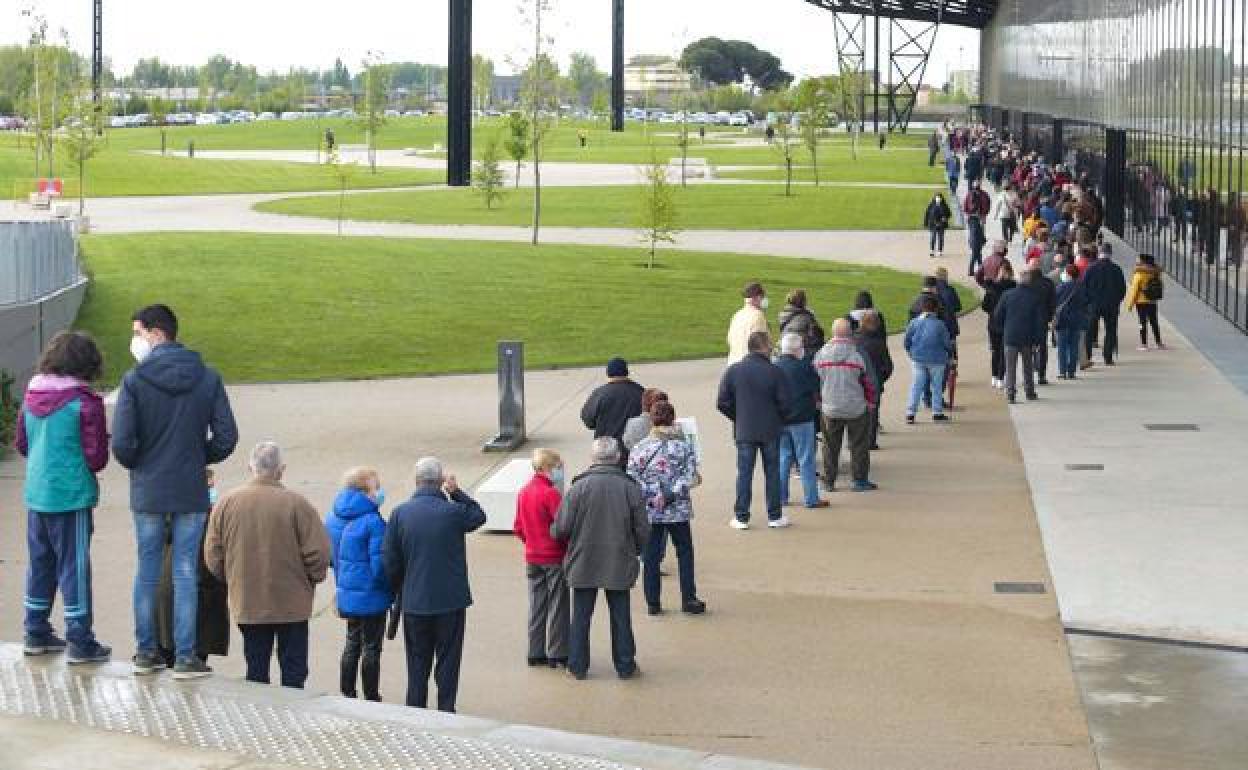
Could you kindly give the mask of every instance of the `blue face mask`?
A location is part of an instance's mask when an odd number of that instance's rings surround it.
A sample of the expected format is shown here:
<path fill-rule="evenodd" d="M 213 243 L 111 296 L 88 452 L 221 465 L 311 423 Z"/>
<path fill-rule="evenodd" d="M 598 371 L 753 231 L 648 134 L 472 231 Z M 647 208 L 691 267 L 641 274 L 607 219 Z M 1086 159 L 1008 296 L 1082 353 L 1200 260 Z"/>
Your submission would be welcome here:
<path fill-rule="evenodd" d="M 378 489 L 374 497 L 376 504 L 380 508 L 384 503 L 386 498 L 386 494 L 384 489 Z"/>
<path fill-rule="evenodd" d="M 218 491 L 214 488 L 210 488 L 208 493 L 210 504 L 213 506 L 215 506 L 218 500 Z"/>
<path fill-rule="evenodd" d="M 549 477 L 553 485 L 562 488 L 565 478 L 564 468 L 560 466 L 553 469 L 549 472 Z"/>

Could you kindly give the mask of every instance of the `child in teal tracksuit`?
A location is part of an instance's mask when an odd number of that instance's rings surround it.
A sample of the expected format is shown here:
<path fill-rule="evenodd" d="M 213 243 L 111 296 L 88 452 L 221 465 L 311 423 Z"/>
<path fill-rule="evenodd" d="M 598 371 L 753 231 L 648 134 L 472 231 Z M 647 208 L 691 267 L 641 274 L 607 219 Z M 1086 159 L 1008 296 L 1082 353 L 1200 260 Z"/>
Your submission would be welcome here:
<path fill-rule="evenodd" d="M 102 357 L 92 337 L 78 332 L 62 332 L 52 339 L 38 363 L 38 373 L 29 384 L 17 425 L 17 450 L 27 458 L 25 493 L 29 563 L 26 576 L 24 651 L 31 656 L 68 650 L 69 664 L 107 661 L 112 649 L 98 642 L 92 629 L 92 601 L 90 549 L 93 510 L 99 500 L 96 474 L 107 465 L 109 444 L 103 402 L 88 384 L 102 373 Z M 68 643 L 55 634 L 48 620 L 58 586 L 61 592 Z"/>

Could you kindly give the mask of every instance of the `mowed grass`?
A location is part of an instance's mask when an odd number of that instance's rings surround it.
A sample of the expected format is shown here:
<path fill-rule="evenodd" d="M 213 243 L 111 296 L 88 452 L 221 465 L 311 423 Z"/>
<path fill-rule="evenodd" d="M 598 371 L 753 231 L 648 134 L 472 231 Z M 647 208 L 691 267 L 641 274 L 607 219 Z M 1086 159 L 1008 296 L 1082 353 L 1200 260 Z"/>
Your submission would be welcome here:
<path fill-rule="evenodd" d="M 907 230 L 920 228 L 923 211 L 931 195 L 931 189 L 797 187 L 789 198 L 780 185 L 694 185 L 673 190 L 681 229 L 835 230 Z M 353 220 L 427 224 L 462 224 L 519 226 L 531 223 L 532 189 L 511 190 L 501 205 L 489 211 L 471 188 L 404 192 L 364 193 L 347 197 L 346 216 Z M 639 186 L 614 186 L 606 187 L 551 187 L 542 191 L 542 224 L 557 226 L 631 228 L 638 226 L 643 188 Z M 298 216 L 336 218 L 339 204 L 335 197 L 308 196 L 266 202 L 255 207 L 260 211 Z"/>
<path fill-rule="evenodd" d="M 307 192 L 337 188 L 339 183 L 328 167 L 289 162 L 192 159 L 125 151 L 111 146 L 87 163 L 86 196 L 91 197 L 279 192 Z M 25 190 L 33 174 L 33 156 L 30 150 L 6 140 L 0 147 L 0 196 L 11 200 L 15 193 L 15 182 Z M 438 171 L 407 169 L 379 169 L 376 175 L 360 169 L 351 178 L 352 188 L 402 187 L 445 183 L 445 173 Z M 67 180 L 76 192 L 76 171 L 68 164 L 59 161 L 57 175 Z"/>
<path fill-rule="evenodd" d="M 663 161 L 681 155 L 677 142 L 678 125 L 627 121 L 624 132 L 612 132 L 604 121 L 562 121 L 552 127 L 545 144 L 544 159 L 554 162 L 613 163 L 639 164 L 648 162 L 654 151 Z M 361 145 L 367 141 L 358 122 L 338 118 L 321 120 L 273 121 L 226 125 L 166 127 L 164 131 L 169 148 L 183 151 L 192 139 L 198 150 L 315 150 L 327 129 L 333 129 L 337 143 Z M 882 153 L 867 136 L 861 141 L 862 170 L 871 164 L 882 181 L 925 181 L 927 177 L 926 155 L 915 149 L 927 146 L 925 133 L 891 136 L 888 146 Z M 704 157 L 714 165 L 766 165 L 780 162 L 775 149 L 762 145 L 739 147 L 731 142 L 760 137 L 761 133 L 740 128 L 708 127 L 706 143 L 701 142 L 692 126 L 689 156 Z M 382 149 L 429 149 L 447 144 L 447 125 L 443 116 L 389 118 L 377 137 L 377 146 Z M 149 127 L 111 130 L 110 141 L 118 149 L 160 150 L 162 129 Z M 477 158 L 490 138 L 504 139 L 507 125 L 504 118 L 482 118 L 473 122 L 473 152 Z M 834 165 L 842 165 L 840 155 L 848 159 L 849 138 L 843 134 L 830 134 L 824 141 Z M 584 130 L 588 146 L 581 148 L 578 134 Z M 895 171 L 900 174 L 895 178 L 888 176 Z"/>
<path fill-rule="evenodd" d="M 105 351 L 108 382 L 116 382 L 129 365 L 130 317 L 136 308 L 152 302 L 169 303 L 179 314 L 184 342 L 200 352 L 232 382 L 345 379 L 493 370 L 498 339 L 524 339 L 530 367 L 597 365 L 617 354 L 635 361 L 677 360 L 724 355 L 727 321 L 740 305 L 740 286 L 759 279 L 773 291 L 772 323 L 788 288 L 806 287 L 816 313 L 827 322 L 847 311 L 857 290 L 869 288 L 888 319 L 902 319 L 917 289 L 920 277 L 892 270 L 810 260 L 673 251 L 662 253 L 657 269 L 646 270 L 640 250 L 586 246 L 532 246 L 525 244 L 307 236 L 175 233 L 85 237 L 82 252 L 93 280 L 76 325 L 93 333 Z"/>

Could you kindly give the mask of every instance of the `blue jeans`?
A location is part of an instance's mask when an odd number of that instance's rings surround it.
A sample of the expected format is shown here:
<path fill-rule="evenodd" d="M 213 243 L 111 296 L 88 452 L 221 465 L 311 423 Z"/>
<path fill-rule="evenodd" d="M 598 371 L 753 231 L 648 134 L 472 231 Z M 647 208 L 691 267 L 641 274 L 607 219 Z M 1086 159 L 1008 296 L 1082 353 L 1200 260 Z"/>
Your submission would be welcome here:
<path fill-rule="evenodd" d="M 943 414 L 944 405 L 943 398 L 943 384 L 946 365 L 942 364 L 925 364 L 917 362 L 912 362 L 913 380 L 906 414 L 912 416 L 917 413 L 920 401 L 926 393 L 930 394 L 933 414 Z"/>
<path fill-rule="evenodd" d="M 1079 362 L 1079 344 L 1081 333 L 1079 328 L 1074 327 L 1070 328 L 1057 330 L 1057 351 L 1059 372 L 1067 376 L 1074 376 Z"/>
<path fill-rule="evenodd" d="M 93 529 L 92 509 L 50 514 L 28 511 L 27 532 L 29 561 L 26 574 L 25 607 L 25 631 L 28 636 L 45 638 L 53 633 L 49 618 L 56 591 L 60 589 L 66 626 L 66 639 L 79 648 L 89 648 L 96 639 L 92 630 L 92 587 L 90 553 L 90 542 Z"/>
<path fill-rule="evenodd" d="M 163 565 L 163 555 L 168 529 L 172 528 L 172 566 L 174 595 L 173 630 L 176 659 L 185 660 L 194 657 L 197 634 L 198 592 L 197 579 L 206 513 L 187 513 L 165 514 L 134 512 L 137 547 L 137 566 L 133 592 L 136 646 L 138 652 L 156 654 L 159 648 L 156 617 L 156 598 Z"/>
<path fill-rule="evenodd" d="M 761 453 L 765 480 L 767 514 L 770 520 L 779 519 L 782 515 L 782 501 L 780 496 L 779 449 L 779 440 L 766 443 L 737 441 L 737 469 L 735 513 L 738 521 L 749 522 L 752 497 L 752 488 L 756 456 Z"/>
<path fill-rule="evenodd" d="M 790 470 L 794 463 L 798 466 L 803 488 L 805 505 L 812 508 L 819 500 L 816 471 L 816 423 L 812 422 L 786 426 L 781 436 L 779 446 L 779 480 L 781 501 L 785 503 L 789 502 Z"/>

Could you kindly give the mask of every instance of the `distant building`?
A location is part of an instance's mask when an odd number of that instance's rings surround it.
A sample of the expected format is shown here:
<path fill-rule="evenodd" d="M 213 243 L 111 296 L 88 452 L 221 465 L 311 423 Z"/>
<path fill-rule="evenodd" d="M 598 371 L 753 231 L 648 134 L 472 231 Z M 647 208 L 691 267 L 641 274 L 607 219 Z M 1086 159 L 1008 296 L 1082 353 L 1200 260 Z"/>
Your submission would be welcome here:
<path fill-rule="evenodd" d="M 690 74 L 681 69 L 676 60 L 668 56 L 641 55 L 633 57 L 627 62 L 624 73 L 624 88 L 627 98 L 634 104 L 648 103 L 658 105 L 669 104 L 674 96 L 687 93 L 691 90 L 692 78 Z"/>
<path fill-rule="evenodd" d="M 950 90 L 951 94 L 963 93 L 973 100 L 979 99 L 980 89 L 980 74 L 978 70 L 972 69 L 956 70 L 950 72 L 949 77 Z"/>
<path fill-rule="evenodd" d="M 523 85 L 523 75 L 494 75 L 492 79 L 490 98 L 489 102 L 491 106 L 509 106 L 519 102 Z"/>

